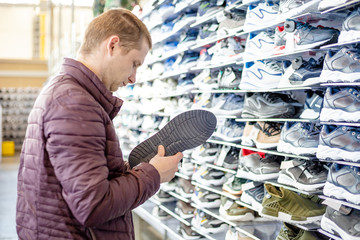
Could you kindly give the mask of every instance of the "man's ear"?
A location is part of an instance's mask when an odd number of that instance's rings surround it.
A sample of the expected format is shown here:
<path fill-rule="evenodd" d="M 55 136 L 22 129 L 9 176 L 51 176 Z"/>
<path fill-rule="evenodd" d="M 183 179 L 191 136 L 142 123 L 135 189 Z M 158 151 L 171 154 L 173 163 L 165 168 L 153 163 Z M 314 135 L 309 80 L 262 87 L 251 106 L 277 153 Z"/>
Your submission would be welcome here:
<path fill-rule="evenodd" d="M 110 37 L 109 37 L 107 41 L 107 45 L 106 46 L 108 54 L 111 56 L 115 53 L 114 52 L 115 49 L 120 47 L 120 40 L 118 36 L 114 35 Z"/>

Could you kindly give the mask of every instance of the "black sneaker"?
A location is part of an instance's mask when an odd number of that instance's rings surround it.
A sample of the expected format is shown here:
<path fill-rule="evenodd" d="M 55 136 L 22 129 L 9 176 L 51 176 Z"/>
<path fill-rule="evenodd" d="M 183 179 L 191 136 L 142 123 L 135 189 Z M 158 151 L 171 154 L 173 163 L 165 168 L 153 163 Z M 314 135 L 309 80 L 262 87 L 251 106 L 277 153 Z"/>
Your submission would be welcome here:
<path fill-rule="evenodd" d="M 182 151 L 196 147 L 206 142 L 207 139 L 211 136 L 215 129 L 217 121 L 215 115 L 209 111 L 201 110 L 190 110 L 192 111 L 187 111 L 180 114 L 173 119 L 154 135 L 136 146 L 131 152 L 129 156 L 129 163 L 131 168 L 143 162 L 149 162 L 157 153 L 159 144 L 165 146 L 165 152 L 166 156 L 170 156 Z"/>

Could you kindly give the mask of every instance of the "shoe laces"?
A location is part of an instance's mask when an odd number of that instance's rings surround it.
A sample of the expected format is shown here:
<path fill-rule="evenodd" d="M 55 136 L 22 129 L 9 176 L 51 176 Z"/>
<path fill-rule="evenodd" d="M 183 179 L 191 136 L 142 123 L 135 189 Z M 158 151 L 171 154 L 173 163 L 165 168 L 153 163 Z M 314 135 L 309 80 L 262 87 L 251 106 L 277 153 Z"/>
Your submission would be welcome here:
<path fill-rule="evenodd" d="M 262 95 L 266 101 L 268 101 L 270 103 L 274 103 L 281 99 L 280 95 L 276 93 L 266 92 L 267 93 L 263 93 Z"/>
<path fill-rule="evenodd" d="M 360 129 L 356 128 L 343 126 L 342 129 L 344 131 L 345 131 L 355 137 L 355 135 L 357 139 L 360 139 Z"/>
<path fill-rule="evenodd" d="M 298 22 L 296 22 L 296 28 L 299 29 L 308 30 L 310 31 L 315 29 L 317 28 L 313 26 L 308 23 Z"/>
<path fill-rule="evenodd" d="M 318 124 L 317 126 L 316 123 L 306 124 L 308 123 L 301 123 L 301 128 L 304 129 L 304 133 L 309 136 L 312 136 L 320 134 L 321 128 Z"/>
<path fill-rule="evenodd" d="M 320 162 L 312 161 L 305 161 L 305 167 L 301 174 L 300 173 L 300 177 L 306 170 L 312 174 L 317 174 L 323 171 L 324 169 Z"/>
<path fill-rule="evenodd" d="M 271 70 L 273 70 L 277 72 L 281 72 L 281 68 L 277 62 L 273 61 L 268 61 L 264 60 L 263 62 L 265 65 L 265 67 Z"/>
<path fill-rule="evenodd" d="M 278 123 L 274 122 L 268 122 L 264 124 L 264 128 L 262 128 L 257 122 L 256 126 L 263 132 L 268 136 L 274 136 L 279 134 L 281 130 L 280 125 Z"/>

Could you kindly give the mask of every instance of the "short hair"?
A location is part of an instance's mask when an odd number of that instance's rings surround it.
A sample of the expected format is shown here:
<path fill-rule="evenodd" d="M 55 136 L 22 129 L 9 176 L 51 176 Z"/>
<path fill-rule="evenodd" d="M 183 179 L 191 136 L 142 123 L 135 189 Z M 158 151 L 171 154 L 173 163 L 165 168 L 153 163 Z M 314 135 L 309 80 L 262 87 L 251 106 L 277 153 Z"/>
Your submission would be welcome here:
<path fill-rule="evenodd" d="M 125 47 L 125 53 L 133 49 L 141 49 L 142 38 L 146 40 L 151 50 L 152 42 L 150 34 L 144 23 L 139 19 L 130 11 L 122 8 L 112 9 L 105 12 L 93 19 L 89 24 L 85 32 L 83 42 L 80 48 L 80 53 L 84 54 L 88 54 L 92 52 L 92 49 L 97 48 L 104 40 L 113 35 L 117 35 L 120 39 L 121 46 Z"/>

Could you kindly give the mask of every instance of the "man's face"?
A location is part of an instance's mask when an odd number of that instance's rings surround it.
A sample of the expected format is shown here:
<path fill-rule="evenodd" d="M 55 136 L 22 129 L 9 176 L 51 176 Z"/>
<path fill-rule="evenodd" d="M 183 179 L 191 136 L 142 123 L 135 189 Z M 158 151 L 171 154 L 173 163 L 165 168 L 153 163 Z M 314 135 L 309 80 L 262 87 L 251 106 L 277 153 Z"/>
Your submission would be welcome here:
<path fill-rule="evenodd" d="M 113 56 L 111 58 L 108 65 L 105 77 L 104 82 L 108 89 L 113 92 L 117 91 L 119 87 L 126 86 L 128 83 L 133 84 L 136 82 L 136 72 L 138 67 L 142 65 L 147 54 L 149 50 L 148 45 L 145 40 L 142 40 L 140 49 L 132 49 L 128 52 L 124 52 L 124 48 L 117 44 L 114 48 Z"/>

